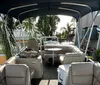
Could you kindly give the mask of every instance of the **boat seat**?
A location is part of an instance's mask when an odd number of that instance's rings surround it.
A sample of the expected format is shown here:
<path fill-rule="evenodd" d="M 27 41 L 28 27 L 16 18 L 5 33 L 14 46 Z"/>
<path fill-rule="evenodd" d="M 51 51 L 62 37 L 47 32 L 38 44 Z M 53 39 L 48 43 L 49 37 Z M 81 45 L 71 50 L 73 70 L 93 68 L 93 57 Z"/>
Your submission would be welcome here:
<path fill-rule="evenodd" d="M 60 55 L 60 57 L 59 58 L 61 63 L 64 64 L 71 64 L 73 62 L 84 62 L 85 60 L 85 55 L 84 54 L 74 53 L 67 53 L 64 55 Z"/>
<path fill-rule="evenodd" d="M 84 62 L 85 60 L 85 55 L 81 50 L 80 52 L 79 48 L 75 47 L 77 46 L 71 45 L 65 48 L 68 50 L 70 46 L 70 50 L 68 51 L 64 54 L 59 55 L 59 59 L 62 64 L 71 64 L 73 62 Z"/>
<path fill-rule="evenodd" d="M 31 78 L 41 78 L 43 75 L 43 69 L 42 60 L 41 56 L 39 56 L 35 58 L 25 58 L 15 57 L 11 57 L 11 58 L 7 60 L 5 64 L 25 64 L 29 67 Z"/>
<path fill-rule="evenodd" d="M 49 48 L 61 48 L 61 50 L 56 52 L 53 52 L 55 53 L 54 58 L 55 56 L 55 60 L 60 60 L 61 64 L 71 64 L 73 62 L 84 62 L 85 60 L 85 55 L 82 51 L 78 50 L 80 49 L 73 45 L 65 45 L 67 46 L 59 45 L 55 46 L 57 45 L 53 46 L 46 47 L 46 49 Z M 46 60 L 48 62 L 50 58 L 52 58 L 53 53 L 52 52 L 44 50 L 46 51 L 42 52 L 42 55 L 46 63 Z"/>
<path fill-rule="evenodd" d="M 68 77 L 67 84 L 68 85 L 100 85 L 100 63 L 85 62 L 75 62 L 77 63 L 72 63 L 70 68 L 69 69 Z"/>
<path fill-rule="evenodd" d="M 32 66 L 32 62 L 34 62 L 34 60 L 30 58 L 17 58 L 16 61 L 17 64 L 25 64 L 29 67 L 30 73 L 31 78 L 34 78 L 35 70 L 36 69 Z"/>
<path fill-rule="evenodd" d="M 6 85 L 5 80 L 5 66 L 7 65 L 3 64 L 5 65 L 0 66 L 0 85 Z"/>
<path fill-rule="evenodd" d="M 28 41 L 27 47 L 28 45 L 28 49 L 33 49 L 38 52 L 39 52 L 39 46 L 38 41 L 34 38 L 30 39 Z"/>
<path fill-rule="evenodd" d="M 100 85 L 100 63 L 95 63 L 94 66 L 93 71 L 94 69 L 93 74 L 93 84 L 91 85 Z"/>
<path fill-rule="evenodd" d="M 42 58 L 40 54 L 38 54 L 39 49 L 38 48 L 38 42 L 34 39 L 30 39 L 28 42 L 28 46 L 27 50 L 24 51 L 26 52 L 22 52 L 17 56 L 19 57 L 15 57 L 15 56 L 10 58 L 10 59 L 6 61 L 6 64 L 25 64 L 29 67 L 31 78 L 42 78 L 43 74 L 43 69 Z"/>
<path fill-rule="evenodd" d="M 27 65 L 23 64 L 17 65 L 19 64 L 9 64 L 5 65 L 4 64 L 1 68 L 0 66 L 0 85 L 30 85 L 30 78 L 29 67 Z"/>
<path fill-rule="evenodd" d="M 19 64 L 27 64 L 25 65 L 29 66 L 31 77 L 32 78 L 41 78 L 43 75 L 43 67 L 42 62 L 41 58 L 42 60 L 41 56 L 36 57 L 38 58 L 20 58 L 20 57 L 16 59 L 16 63 Z"/>

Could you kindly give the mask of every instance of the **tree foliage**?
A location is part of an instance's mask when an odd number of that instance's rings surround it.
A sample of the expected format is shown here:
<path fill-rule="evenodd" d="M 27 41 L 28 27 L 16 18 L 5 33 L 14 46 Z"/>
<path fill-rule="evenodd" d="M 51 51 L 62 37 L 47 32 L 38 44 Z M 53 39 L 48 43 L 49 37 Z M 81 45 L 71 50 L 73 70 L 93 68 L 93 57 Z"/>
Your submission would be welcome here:
<path fill-rule="evenodd" d="M 40 16 L 36 25 L 37 29 L 42 35 L 47 36 L 52 36 L 55 31 L 57 28 L 56 24 L 57 25 L 60 21 L 60 18 L 58 16 L 52 15 L 47 15 L 45 16 Z"/>
<path fill-rule="evenodd" d="M 36 38 L 36 34 L 35 25 L 36 17 L 31 17 L 26 19 L 25 19 L 22 24 L 23 24 L 23 27 L 25 30 L 26 31 L 29 33 L 29 38 L 32 38 L 32 35 L 33 33 Z M 34 33 L 31 32 L 35 31 L 34 32 Z"/>
<path fill-rule="evenodd" d="M 14 46 L 16 46 L 16 41 L 15 41 L 14 34 L 13 34 L 13 30 L 16 28 L 16 26 L 18 24 L 18 22 L 14 22 L 14 19 L 13 18 L 6 15 L 0 15 L 1 18 L 1 21 L 0 21 L 0 42 L 1 42 L 4 52 L 6 54 L 7 59 L 9 59 L 10 57 L 12 57 L 12 51 L 14 50 L 12 49 Z M 5 23 L 5 21 L 7 22 Z M 6 16 L 7 16 L 7 17 Z M 6 21 L 7 20 L 7 21 Z"/>
<path fill-rule="evenodd" d="M 64 31 L 63 32 L 59 34 L 56 35 L 63 39 L 72 40 L 71 38 L 75 35 L 74 31 L 75 33 L 75 27 L 74 25 L 73 27 L 74 23 L 69 24 L 68 22 L 66 26 L 67 27 L 63 27 L 60 29 Z"/>
<path fill-rule="evenodd" d="M 16 42 L 13 32 L 19 25 L 19 21 L 15 20 L 11 17 L 6 15 L 0 15 L 0 16 L 2 20 L 0 22 L 0 41 L 3 47 L 4 52 L 6 55 L 8 60 L 11 56 L 12 58 L 12 53 L 13 49 L 12 49 L 15 45 L 16 47 Z M 32 17 L 25 20 L 26 21 L 22 23 L 26 31 L 28 31 L 30 34 L 33 30 L 35 34 L 36 32 L 40 33 L 45 36 L 48 36 L 51 35 L 51 37 L 57 28 L 57 27 L 56 25 L 60 22 L 60 18 L 58 16 L 48 15 L 46 16 L 40 16 L 36 25 L 35 24 L 34 22 L 36 21 L 36 18 Z M 6 20 L 6 25 L 5 23 Z M 37 28 L 34 27 L 36 26 Z M 7 18 L 5 17 L 7 16 Z"/>

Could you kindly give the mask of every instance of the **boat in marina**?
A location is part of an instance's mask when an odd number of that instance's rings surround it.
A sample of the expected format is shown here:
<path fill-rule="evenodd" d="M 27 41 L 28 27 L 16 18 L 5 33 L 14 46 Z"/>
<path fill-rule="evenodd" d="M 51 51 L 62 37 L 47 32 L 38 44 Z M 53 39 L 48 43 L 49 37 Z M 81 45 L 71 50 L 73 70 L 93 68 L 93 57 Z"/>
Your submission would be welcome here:
<path fill-rule="evenodd" d="M 5 0 L 1 0 L 0 3 L 0 13 L 3 13 L 16 18 L 20 20 L 21 22 L 26 18 L 34 16 L 45 15 L 53 15 L 60 14 L 67 15 L 71 16 L 75 18 L 77 22 L 77 25 L 75 37 L 77 45 L 74 43 L 65 42 L 61 44 L 56 36 L 46 36 L 42 38 L 44 42 L 43 44 L 42 44 L 41 40 L 39 45 L 39 42 L 35 39 L 37 38 L 32 38 L 28 40 L 27 41 L 27 46 L 23 47 L 18 53 L 10 58 L 1 66 L 0 67 L 0 85 L 100 85 L 100 63 L 87 58 L 87 52 L 91 36 L 93 29 L 92 30 L 96 16 L 100 13 L 98 11 L 96 15 L 95 15 L 91 12 L 100 10 L 100 0 L 62 0 L 64 1 L 58 0 L 50 0 L 52 1 L 44 0 L 26 0 L 28 1 L 22 0 L 9 0 L 11 1 Z M 86 47 L 85 52 L 80 51 L 81 43 L 79 38 L 80 36 L 78 32 L 79 30 L 79 23 L 80 19 L 88 13 L 91 13 L 93 17 L 93 21 L 90 27 L 89 26 L 90 33 L 88 39 L 88 41 Z M 42 45 L 44 46 L 44 49 L 41 49 Z M 83 41 L 86 36 L 87 35 L 85 35 L 82 41 Z M 5 24 L 6 26 L 6 22 L 5 20 Z M 8 37 L 9 39 L 9 35 L 7 35 Z"/>

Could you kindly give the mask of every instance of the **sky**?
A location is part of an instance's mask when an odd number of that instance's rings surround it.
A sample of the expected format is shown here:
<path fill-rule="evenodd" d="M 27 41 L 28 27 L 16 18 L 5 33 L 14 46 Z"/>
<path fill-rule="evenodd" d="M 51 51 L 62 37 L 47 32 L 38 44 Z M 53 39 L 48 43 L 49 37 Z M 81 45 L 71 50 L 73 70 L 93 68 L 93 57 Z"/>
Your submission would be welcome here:
<path fill-rule="evenodd" d="M 61 27 L 66 27 L 67 23 L 70 23 L 72 18 L 71 16 L 58 15 L 59 19 L 60 17 L 60 22 L 58 23 L 56 32 L 61 33 L 62 31 L 61 32 Z"/>

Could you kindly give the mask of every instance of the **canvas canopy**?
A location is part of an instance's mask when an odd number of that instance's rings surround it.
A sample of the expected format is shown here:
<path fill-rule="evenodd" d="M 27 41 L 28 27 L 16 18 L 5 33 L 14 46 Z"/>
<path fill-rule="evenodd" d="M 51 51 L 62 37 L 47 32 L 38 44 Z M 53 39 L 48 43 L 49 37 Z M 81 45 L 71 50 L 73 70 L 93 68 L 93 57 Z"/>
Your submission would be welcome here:
<path fill-rule="evenodd" d="M 82 17 L 90 12 L 96 11 L 100 9 L 100 0 L 0 0 L 0 13 L 7 14 L 21 20 L 21 21 L 26 18 L 34 16 L 43 15 L 56 14 L 60 14 L 72 16 L 78 20 L 81 16 Z"/>

